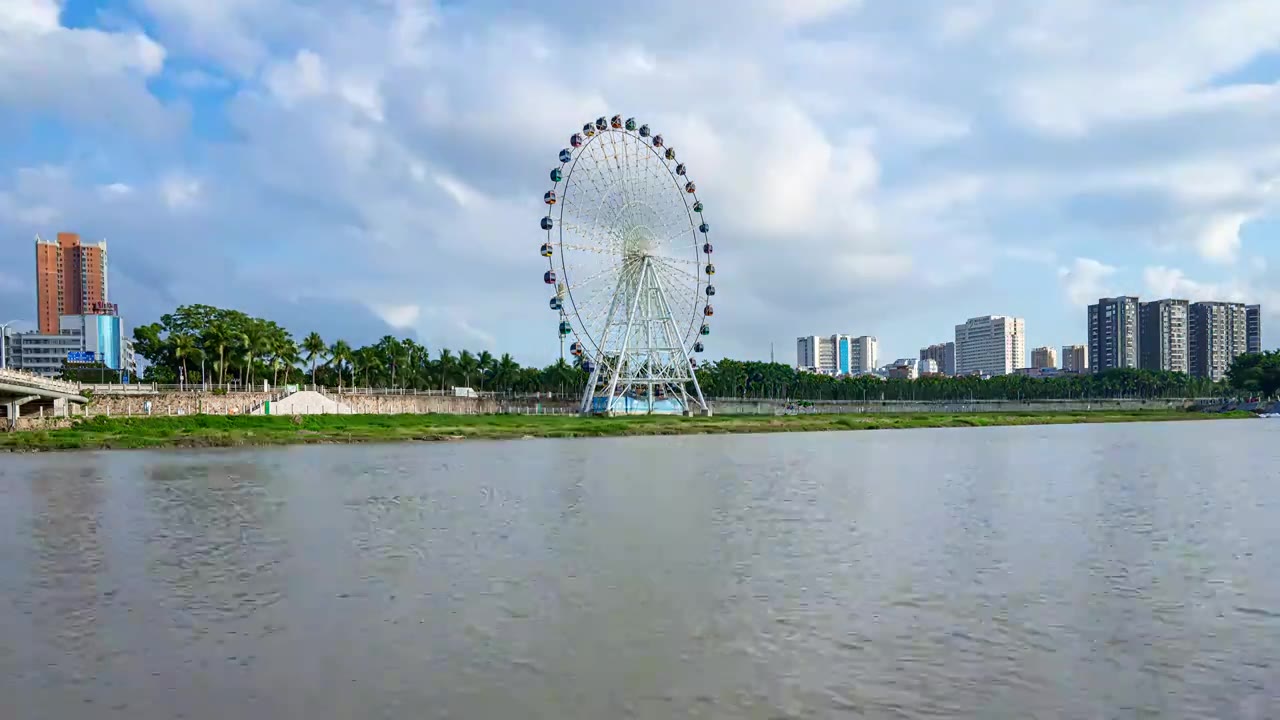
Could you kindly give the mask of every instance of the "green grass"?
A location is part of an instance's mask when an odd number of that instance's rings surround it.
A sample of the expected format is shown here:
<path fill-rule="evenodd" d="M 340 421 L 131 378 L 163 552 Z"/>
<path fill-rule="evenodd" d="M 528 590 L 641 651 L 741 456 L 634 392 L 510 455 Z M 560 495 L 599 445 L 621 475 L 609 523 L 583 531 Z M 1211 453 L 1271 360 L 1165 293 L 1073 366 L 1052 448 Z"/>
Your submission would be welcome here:
<path fill-rule="evenodd" d="M 0 434 L 0 451 L 28 451 L 117 448 L 218 447 L 475 439 L 547 438 L 825 431 L 840 430 L 971 427 L 1084 423 L 1166 421 L 1251 417 L 1249 413 L 1206 414 L 1169 410 L 1134 411 L 853 414 L 786 416 L 727 416 L 686 418 L 665 416 L 612 418 L 498 415 L 315 415 L 302 417 L 297 425 L 289 417 L 196 415 L 177 417 L 131 418 L 96 418 L 79 422 L 73 428 Z"/>

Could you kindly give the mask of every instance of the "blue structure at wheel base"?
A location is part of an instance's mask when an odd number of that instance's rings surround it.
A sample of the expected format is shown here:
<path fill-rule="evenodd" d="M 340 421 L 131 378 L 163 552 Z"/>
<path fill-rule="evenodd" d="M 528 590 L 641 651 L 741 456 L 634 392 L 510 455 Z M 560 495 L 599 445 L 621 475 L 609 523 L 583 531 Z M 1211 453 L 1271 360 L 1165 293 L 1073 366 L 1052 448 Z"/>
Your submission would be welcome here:
<path fill-rule="evenodd" d="M 659 399 L 652 402 L 652 409 L 650 409 L 650 401 L 646 398 L 636 398 L 624 396 L 619 396 L 612 398 L 612 405 L 609 397 L 597 396 L 592 399 L 592 414 L 663 414 L 682 415 L 687 411 L 684 405 L 679 399 Z"/>

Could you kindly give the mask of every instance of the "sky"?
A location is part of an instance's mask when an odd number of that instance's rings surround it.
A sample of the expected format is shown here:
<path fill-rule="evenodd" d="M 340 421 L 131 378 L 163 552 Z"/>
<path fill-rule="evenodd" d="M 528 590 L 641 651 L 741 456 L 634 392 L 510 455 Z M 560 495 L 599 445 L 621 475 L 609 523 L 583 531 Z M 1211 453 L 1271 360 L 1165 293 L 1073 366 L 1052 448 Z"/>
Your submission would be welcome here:
<path fill-rule="evenodd" d="M 987 313 L 1025 317 L 1029 347 L 1086 342 L 1086 304 L 1113 294 L 1262 303 L 1266 346 L 1280 340 L 1280 166 L 1280 3 L 1270 0 L 703 0 L 651 0 L 641 3 L 505 0 L 0 0 L 0 320 L 35 320 L 34 237 L 66 231 L 109 243 L 111 296 L 129 325 L 151 322 L 180 303 L 208 303 L 273 318 L 292 330 L 359 344 L 392 332 L 440 348 L 511 352 L 524 363 L 549 363 L 561 350 L 538 251 L 546 176 L 573 130 L 601 115 L 635 116 L 664 134 L 696 179 L 716 240 L 716 325 L 708 356 L 793 359 L 798 335 L 877 335 L 882 359 L 915 356 L 921 346 L 954 338 L 954 324 Z"/>

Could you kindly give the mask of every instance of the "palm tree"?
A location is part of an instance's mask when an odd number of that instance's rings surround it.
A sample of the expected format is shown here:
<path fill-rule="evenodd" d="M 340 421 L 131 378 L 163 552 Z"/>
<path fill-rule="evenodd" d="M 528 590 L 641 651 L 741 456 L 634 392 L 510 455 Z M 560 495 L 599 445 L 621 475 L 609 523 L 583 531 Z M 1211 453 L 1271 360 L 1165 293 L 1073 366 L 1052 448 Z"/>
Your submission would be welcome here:
<path fill-rule="evenodd" d="M 203 352 L 196 342 L 195 338 L 186 334 L 181 334 L 170 337 L 173 353 L 182 367 L 181 380 L 184 390 L 187 376 L 187 359 L 198 360 L 203 356 Z"/>
<path fill-rule="evenodd" d="M 335 367 L 338 375 L 338 387 L 340 393 L 342 389 L 343 369 L 344 363 L 352 361 L 352 349 L 346 341 L 342 340 L 338 340 L 333 345 L 328 352 L 330 358 L 329 363 Z"/>
<path fill-rule="evenodd" d="M 506 391 L 510 392 L 516 381 L 520 368 L 519 364 L 514 360 L 510 354 L 504 353 L 496 363 L 493 372 L 493 382 L 495 387 L 499 387 Z"/>
<path fill-rule="evenodd" d="M 401 344 L 403 354 L 402 361 L 398 365 L 400 381 L 403 387 L 412 386 L 418 390 L 426 379 L 426 371 L 429 364 L 429 354 L 426 348 L 411 339 L 405 339 Z"/>
<path fill-rule="evenodd" d="M 254 367 L 259 357 L 271 352 L 271 339 L 269 329 L 263 322 L 253 322 L 248 326 L 243 334 L 244 342 L 244 355 L 246 366 L 246 388 L 252 386 L 254 375 Z"/>
<path fill-rule="evenodd" d="M 319 334 L 315 332 L 311 332 L 303 341 L 301 348 L 306 354 L 306 361 L 310 363 L 311 367 L 311 375 L 313 383 L 313 390 L 317 387 L 316 382 L 316 368 L 317 360 L 326 357 L 327 346 Z"/>
<path fill-rule="evenodd" d="M 273 377 L 272 382 L 273 388 L 279 384 L 279 373 L 281 369 L 286 369 L 285 380 L 286 385 L 289 379 L 289 371 L 297 360 L 298 354 L 298 348 L 292 339 L 287 336 L 283 336 L 275 341 L 272 348 L 272 357 Z"/>
<path fill-rule="evenodd" d="M 454 374 L 456 369 L 456 360 L 449 349 L 443 349 L 439 351 L 439 359 L 437 363 L 437 370 L 440 378 L 441 386 L 441 392 L 443 393 L 445 385 Z"/>
<path fill-rule="evenodd" d="M 458 360 L 458 369 L 464 376 L 464 385 L 470 388 L 470 376 L 479 369 L 479 364 L 477 359 L 469 350 L 463 350 L 460 354 Z"/>
<path fill-rule="evenodd" d="M 480 374 L 480 389 L 483 390 L 486 377 L 491 377 L 495 367 L 495 359 L 489 351 L 482 351 L 479 355 L 477 361 Z"/>
<path fill-rule="evenodd" d="M 215 322 L 206 328 L 203 340 L 205 347 L 217 350 L 218 356 L 217 366 L 218 372 L 218 384 L 223 385 L 225 380 L 226 358 L 226 350 L 234 344 L 234 336 L 229 327 L 224 322 Z"/>
<path fill-rule="evenodd" d="M 356 364 L 365 372 L 366 387 L 373 387 L 371 374 L 381 372 L 383 368 L 383 360 L 377 347 L 363 347 L 352 353 L 352 366 L 353 386 L 356 381 Z"/>

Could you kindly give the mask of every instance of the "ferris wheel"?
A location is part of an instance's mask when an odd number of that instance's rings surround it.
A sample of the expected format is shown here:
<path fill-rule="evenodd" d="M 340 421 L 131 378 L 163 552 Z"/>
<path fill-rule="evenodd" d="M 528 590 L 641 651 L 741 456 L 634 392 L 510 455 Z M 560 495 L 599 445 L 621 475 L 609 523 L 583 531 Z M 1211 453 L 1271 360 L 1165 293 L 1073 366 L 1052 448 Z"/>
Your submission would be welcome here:
<path fill-rule="evenodd" d="M 714 266 L 708 226 L 695 186 L 674 148 L 648 126 L 617 115 L 585 124 L 558 155 L 559 164 L 550 171 L 551 188 L 543 197 L 548 209 L 540 224 L 547 236 L 540 252 L 550 263 L 543 282 L 555 290 L 549 307 L 558 313 L 561 342 L 572 336 L 570 351 L 590 375 L 581 404 L 582 413 L 710 413 L 694 371 L 711 329 Z"/>

